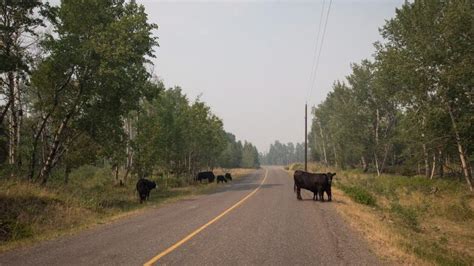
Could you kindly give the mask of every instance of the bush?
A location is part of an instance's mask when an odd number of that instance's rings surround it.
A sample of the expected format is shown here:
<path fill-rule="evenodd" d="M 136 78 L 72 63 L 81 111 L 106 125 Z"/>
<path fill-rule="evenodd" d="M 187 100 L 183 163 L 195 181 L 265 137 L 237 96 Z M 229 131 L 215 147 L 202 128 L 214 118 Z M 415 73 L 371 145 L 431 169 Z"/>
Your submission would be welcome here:
<path fill-rule="evenodd" d="M 362 204 L 370 206 L 376 206 L 376 200 L 374 196 L 369 192 L 363 188 L 359 186 L 349 186 L 339 185 L 342 190 L 351 198 L 356 202 Z"/>

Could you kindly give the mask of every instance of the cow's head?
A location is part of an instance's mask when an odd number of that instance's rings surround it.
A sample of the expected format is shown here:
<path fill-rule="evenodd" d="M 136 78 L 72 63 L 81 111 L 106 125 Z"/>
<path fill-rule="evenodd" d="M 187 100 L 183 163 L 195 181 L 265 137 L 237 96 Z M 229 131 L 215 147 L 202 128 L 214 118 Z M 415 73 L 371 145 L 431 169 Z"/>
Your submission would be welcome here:
<path fill-rule="evenodd" d="M 149 186 L 149 188 L 150 190 L 156 188 L 156 182 L 155 181 L 151 181 L 148 186 Z"/>
<path fill-rule="evenodd" d="M 332 183 L 332 181 L 333 177 L 337 174 L 336 173 L 332 173 L 328 172 L 327 174 L 326 172 L 326 177 L 327 175 L 329 185 L 333 184 Z"/>

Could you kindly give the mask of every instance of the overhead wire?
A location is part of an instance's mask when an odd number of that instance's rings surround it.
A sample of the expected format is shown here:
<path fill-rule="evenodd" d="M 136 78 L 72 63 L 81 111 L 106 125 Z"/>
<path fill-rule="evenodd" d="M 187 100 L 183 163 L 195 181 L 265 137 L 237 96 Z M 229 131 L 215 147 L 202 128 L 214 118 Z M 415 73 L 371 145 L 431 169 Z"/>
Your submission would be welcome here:
<path fill-rule="evenodd" d="M 322 4 L 321 13 L 320 13 L 318 26 L 317 35 L 314 47 L 313 58 L 310 73 L 308 84 L 308 89 L 306 98 L 310 97 L 309 96 L 310 91 L 312 87 L 312 83 L 314 72 L 315 72 L 316 62 L 318 51 L 319 40 L 321 29 L 323 19 L 325 3 L 325 0 L 323 0 Z"/>
<path fill-rule="evenodd" d="M 315 70 L 314 68 L 314 73 L 312 76 L 312 80 L 310 86 L 311 86 L 309 91 L 308 96 L 306 101 L 308 102 L 311 98 L 311 96 L 313 89 L 315 86 L 317 76 L 319 65 L 321 54 L 324 42 L 327 27 L 328 19 L 329 17 L 332 4 L 332 0 L 330 0 L 326 16 L 322 34 L 321 38 L 321 42 L 320 42 L 318 55 L 316 61 Z"/>

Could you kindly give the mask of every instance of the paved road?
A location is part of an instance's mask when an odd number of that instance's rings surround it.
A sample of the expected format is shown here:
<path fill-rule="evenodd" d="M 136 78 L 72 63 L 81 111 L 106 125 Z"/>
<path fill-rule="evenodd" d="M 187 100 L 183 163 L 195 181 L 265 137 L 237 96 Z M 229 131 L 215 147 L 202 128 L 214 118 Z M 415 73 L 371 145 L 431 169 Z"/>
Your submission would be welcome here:
<path fill-rule="evenodd" d="M 214 193 L 198 196 L 157 208 L 152 208 L 141 214 L 83 232 L 76 235 L 42 243 L 32 247 L 0 254 L 0 265 L 142 265 L 217 217 L 258 188 L 258 191 L 189 239 L 158 260 L 155 264 L 164 265 L 375 265 L 381 263 L 369 250 L 359 236 L 349 229 L 335 211 L 333 205 L 338 202 L 329 203 L 313 202 L 310 192 L 303 192 L 303 201 L 297 201 L 293 189 L 292 179 L 281 168 L 271 167 L 256 172 L 231 184 L 227 184 Z M 267 170 L 267 177 L 261 185 Z"/>

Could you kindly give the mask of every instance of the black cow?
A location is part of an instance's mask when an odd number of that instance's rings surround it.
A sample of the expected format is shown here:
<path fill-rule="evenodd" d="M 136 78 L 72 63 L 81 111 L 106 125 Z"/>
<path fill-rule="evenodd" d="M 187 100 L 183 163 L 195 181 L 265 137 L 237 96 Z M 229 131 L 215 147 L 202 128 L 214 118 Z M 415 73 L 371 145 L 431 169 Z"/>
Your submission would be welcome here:
<path fill-rule="evenodd" d="M 140 200 L 140 204 L 141 203 L 144 201 L 149 199 L 150 191 L 155 188 L 156 188 L 156 183 L 153 181 L 148 180 L 143 178 L 142 178 L 140 179 L 139 179 L 136 185 L 136 188 L 138 192 Z"/>
<path fill-rule="evenodd" d="M 211 171 L 208 171 L 204 172 L 199 172 L 197 175 L 195 180 L 200 182 L 201 184 L 202 182 L 202 180 L 207 179 L 209 183 L 210 183 L 214 182 L 215 178 L 215 176 L 213 172 Z"/>
<path fill-rule="evenodd" d="M 324 202 L 324 192 L 325 190 L 328 196 L 328 200 L 331 201 L 332 197 L 331 189 L 332 179 L 335 173 L 311 173 L 298 170 L 294 172 L 294 189 L 297 193 L 297 199 L 302 199 L 300 192 L 301 188 L 309 190 L 313 192 L 313 200 L 318 200 L 318 194 L 320 200 Z"/>
<path fill-rule="evenodd" d="M 326 172 L 326 181 L 322 184 L 320 193 L 319 193 L 321 201 L 324 201 L 324 193 L 325 191 L 328 197 L 328 201 L 332 201 L 332 191 L 331 193 L 332 180 L 336 173 L 332 173 L 328 172 L 327 174 Z"/>
<path fill-rule="evenodd" d="M 294 191 L 297 192 L 297 199 L 301 200 L 302 199 L 301 194 L 301 188 L 306 189 L 312 192 L 313 192 L 313 200 L 317 199 L 318 189 L 316 185 L 316 179 L 315 175 L 310 173 L 298 170 L 294 172 Z"/>
<path fill-rule="evenodd" d="M 221 183 L 219 182 L 225 183 L 223 182 L 227 183 L 227 182 L 226 178 L 222 175 L 218 175 L 217 178 L 217 183 Z"/>
<path fill-rule="evenodd" d="M 232 181 L 232 177 L 230 173 L 225 173 L 225 177 L 228 181 Z"/>

